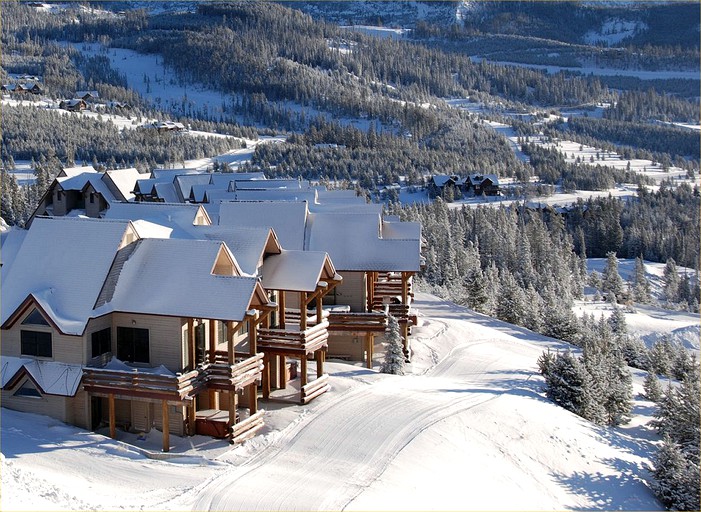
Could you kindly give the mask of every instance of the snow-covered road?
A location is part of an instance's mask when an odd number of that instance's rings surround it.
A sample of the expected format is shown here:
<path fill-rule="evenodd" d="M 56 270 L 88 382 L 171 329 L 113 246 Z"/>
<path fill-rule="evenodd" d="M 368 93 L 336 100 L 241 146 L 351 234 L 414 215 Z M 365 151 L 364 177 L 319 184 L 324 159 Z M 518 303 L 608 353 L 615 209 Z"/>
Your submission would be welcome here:
<path fill-rule="evenodd" d="M 356 498 L 382 474 L 400 452 L 420 434 L 438 422 L 486 402 L 528 386 L 534 371 L 522 370 L 533 366 L 534 346 L 508 336 L 494 338 L 493 324 L 489 330 L 490 338 L 475 337 L 475 331 L 483 327 L 463 322 L 465 316 L 481 316 L 457 308 L 440 320 L 452 334 L 460 338 L 460 331 L 468 329 L 463 339 L 470 340 L 458 345 L 441 361 L 423 376 L 389 376 L 373 384 L 358 386 L 319 412 L 290 438 L 278 443 L 248 465 L 227 472 L 197 489 L 191 503 L 194 510 L 341 510 Z"/>

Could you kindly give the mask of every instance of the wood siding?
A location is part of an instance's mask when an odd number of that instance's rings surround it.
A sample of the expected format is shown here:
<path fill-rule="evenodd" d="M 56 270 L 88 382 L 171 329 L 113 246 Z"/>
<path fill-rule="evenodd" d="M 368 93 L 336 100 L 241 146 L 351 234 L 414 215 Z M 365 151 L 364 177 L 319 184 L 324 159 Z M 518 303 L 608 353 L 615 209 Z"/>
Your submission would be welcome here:
<path fill-rule="evenodd" d="M 182 319 L 174 317 L 167 317 L 120 313 L 112 313 L 114 347 L 116 348 L 116 337 L 117 327 L 149 329 L 149 362 L 151 366 L 163 365 L 171 371 L 176 372 L 182 371 L 183 365 Z"/>

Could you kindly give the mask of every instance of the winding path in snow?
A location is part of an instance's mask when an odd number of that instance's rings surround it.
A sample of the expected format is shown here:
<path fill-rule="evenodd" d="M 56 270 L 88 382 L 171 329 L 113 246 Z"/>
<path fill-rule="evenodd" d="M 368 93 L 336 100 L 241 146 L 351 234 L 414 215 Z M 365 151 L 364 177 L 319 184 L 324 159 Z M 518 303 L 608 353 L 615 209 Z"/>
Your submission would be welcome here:
<path fill-rule="evenodd" d="M 460 308 L 442 320 L 451 334 L 459 336 L 461 330 L 470 329 L 472 341 L 456 346 L 449 355 L 423 376 L 387 377 L 373 384 L 356 388 L 328 406 L 289 438 L 282 440 L 245 466 L 229 471 L 199 487 L 193 505 L 194 510 L 341 510 L 379 477 L 400 451 L 426 429 L 450 416 L 497 398 L 512 387 L 514 379 L 529 380 L 530 372 L 522 372 L 514 376 L 514 352 L 521 343 L 510 335 L 495 339 L 493 325 L 489 326 L 490 339 L 475 338 L 473 328 L 464 322 L 465 310 Z M 532 348 L 523 343 L 526 368 L 532 365 Z M 510 386 L 495 385 L 501 372 Z"/>

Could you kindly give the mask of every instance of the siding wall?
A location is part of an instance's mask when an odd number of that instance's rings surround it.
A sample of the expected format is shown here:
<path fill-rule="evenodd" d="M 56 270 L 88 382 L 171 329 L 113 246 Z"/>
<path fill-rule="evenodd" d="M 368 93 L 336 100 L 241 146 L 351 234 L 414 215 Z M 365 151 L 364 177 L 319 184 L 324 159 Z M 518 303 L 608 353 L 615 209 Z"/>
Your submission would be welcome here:
<path fill-rule="evenodd" d="M 51 360 L 63 362 L 71 364 L 83 364 L 84 342 L 82 336 L 72 336 L 62 335 L 49 326 L 41 325 L 22 325 L 22 321 L 33 311 L 34 307 L 29 307 L 25 315 L 16 322 L 11 329 L 2 331 L 2 355 L 9 356 L 21 357 L 21 330 L 27 330 L 41 332 L 52 332 L 52 358 L 38 358 L 44 360 Z"/>
<path fill-rule="evenodd" d="M 364 312 L 366 309 L 366 280 L 364 272 L 351 272 L 343 271 L 343 282 L 336 288 L 336 305 L 349 305 L 352 312 Z"/>
<path fill-rule="evenodd" d="M 149 337 L 150 365 L 155 366 L 162 364 L 171 371 L 176 372 L 183 371 L 182 319 L 174 317 L 164 317 L 122 313 L 112 313 L 112 320 L 113 331 L 112 335 L 114 352 L 116 353 L 116 337 L 117 327 L 149 329 Z"/>
<path fill-rule="evenodd" d="M 46 415 L 67 423 L 72 423 L 73 419 L 73 410 L 70 403 L 71 398 L 64 397 L 60 396 L 46 395 L 42 397 L 32 397 L 14 396 L 14 394 L 27 380 L 26 376 L 11 390 L 1 390 L 2 406 L 11 409 L 24 412 Z"/>

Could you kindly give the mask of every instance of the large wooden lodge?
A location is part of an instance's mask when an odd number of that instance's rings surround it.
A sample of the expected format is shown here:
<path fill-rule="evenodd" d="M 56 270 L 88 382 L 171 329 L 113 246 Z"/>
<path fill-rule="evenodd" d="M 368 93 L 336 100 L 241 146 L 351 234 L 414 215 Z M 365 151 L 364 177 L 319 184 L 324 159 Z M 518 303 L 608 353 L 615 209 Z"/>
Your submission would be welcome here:
<path fill-rule="evenodd" d="M 420 225 L 384 215 L 379 204 L 367 204 L 350 191 L 332 191 L 297 180 L 266 180 L 260 173 L 232 174 L 158 171 L 146 176 L 131 168 L 100 173 L 89 167 L 65 169 L 44 195 L 26 230 L 12 230 L 2 241 L 2 406 L 47 415 L 90 430 L 105 428 L 113 438 L 121 428 L 144 433 L 155 427 L 163 432 L 163 451 L 170 449 L 169 435 L 210 435 L 240 442 L 254 435 L 265 423 L 260 401 L 283 400 L 306 404 L 331 388 L 324 367 L 327 356 L 361 362 L 370 369 L 391 313 L 403 328 L 406 357 L 411 355 L 410 330 L 417 320 L 411 306 L 412 278 L 422 265 Z"/>

